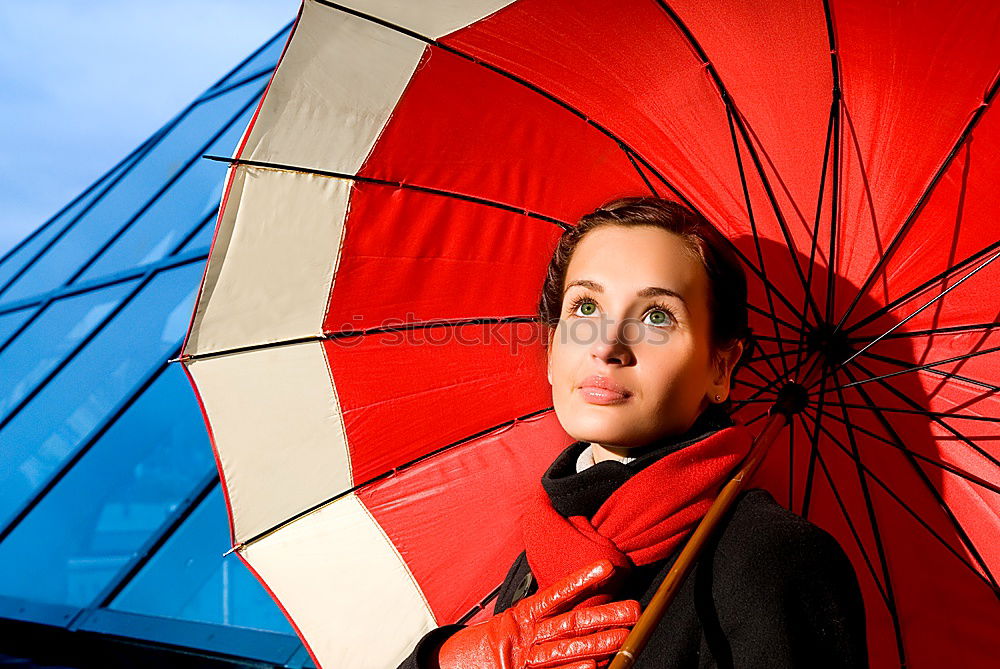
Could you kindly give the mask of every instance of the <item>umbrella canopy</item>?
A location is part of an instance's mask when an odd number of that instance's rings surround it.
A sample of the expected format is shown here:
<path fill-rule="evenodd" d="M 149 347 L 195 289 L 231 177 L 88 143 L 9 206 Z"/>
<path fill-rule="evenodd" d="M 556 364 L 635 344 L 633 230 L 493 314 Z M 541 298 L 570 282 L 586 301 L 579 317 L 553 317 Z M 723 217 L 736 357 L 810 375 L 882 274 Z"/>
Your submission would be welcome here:
<path fill-rule="evenodd" d="M 996 224 L 1000 121 L 994 105 L 1000 56 L 1000 5 L 988 2 L 807 0 L 774 2 L 493 0 L 409 2 L 305 0 L 285 52 L 231 164 L 213 246 L 181 358 L 204 408 L 226 493 L 234 549 L 283 607 L 317 662 L 328 667 L 393 667 L 427 629 L 489 612 L 489 599 L 520 548 L 517 522 L 530 486 L 570 439 L 553 416 L 535 307 L 548 258 L 562 229 L 612 197 L 647 193 L 677 199 L 707 216 L 731 241 L 747 268 L 758 347 L 734 386 L 735 419 L 756 426 L 779 393 L 798 393 L 807 400 L 754 479 L 779 501 L 835 535 L 855 565 L 865 598 L 872 667 L 993 666 L 997 651 L 1000 508 L 997 459 L 1000 237 Z"/>

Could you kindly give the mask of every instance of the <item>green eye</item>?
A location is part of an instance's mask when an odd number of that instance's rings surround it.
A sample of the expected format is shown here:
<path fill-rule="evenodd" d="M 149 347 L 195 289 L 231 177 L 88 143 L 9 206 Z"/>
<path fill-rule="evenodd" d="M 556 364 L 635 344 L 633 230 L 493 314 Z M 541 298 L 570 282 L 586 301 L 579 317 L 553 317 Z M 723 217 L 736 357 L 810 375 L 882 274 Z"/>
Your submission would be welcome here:
<path fill-rule="evenodd" d="M 590 302 L 584 302 L 578 307 L 583 315 L 592 315 L 596 309 L 596 305 Z"/>
<path fill-rule="evenodd" d="M 673 320 L 673 313 L 668 309 L 661 307 L 657 307 L 646 313 L 650 319 L 650 325 L 659 326 L 670 324 L 668 323 Z"/>

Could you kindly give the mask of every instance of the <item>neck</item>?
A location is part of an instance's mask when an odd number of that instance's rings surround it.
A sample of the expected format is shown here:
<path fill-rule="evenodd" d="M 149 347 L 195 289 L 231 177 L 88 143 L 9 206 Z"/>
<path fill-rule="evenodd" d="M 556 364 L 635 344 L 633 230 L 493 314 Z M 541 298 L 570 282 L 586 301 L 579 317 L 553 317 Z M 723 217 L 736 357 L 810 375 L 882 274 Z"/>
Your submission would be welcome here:
<path fill-rule="evenodd" d="M 621 461 L 625 457 L 630 457 L 630 453 L 633 449 L 611 446 L 607 446 L 592 442 L 590 444 L 595 463 L 607 460 Z"/>

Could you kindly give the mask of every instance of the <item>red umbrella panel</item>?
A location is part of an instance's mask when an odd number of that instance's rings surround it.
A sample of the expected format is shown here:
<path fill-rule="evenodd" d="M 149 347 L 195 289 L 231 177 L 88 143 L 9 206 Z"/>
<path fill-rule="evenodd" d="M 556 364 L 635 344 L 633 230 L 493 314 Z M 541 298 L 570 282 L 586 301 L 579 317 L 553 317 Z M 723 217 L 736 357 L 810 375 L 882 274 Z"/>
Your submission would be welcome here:
<path fill-rule="evenodd" d="M 996 658 L 998 540 L 997 375 L 1000 234 L 996 228 L 999 120 L 993 105 L 1000 62 L 1000 6 L 983 2 L 696 2 L 532 0 L 406 3 L 306 0 L 274 76 L 231 162 L 216 234 L 182 357 L 206 414 L 226 494 L 235 552 L 272 592 L 319 664 L 331 667 L 393 667 L 433 626 L 489 614 L 491 597 L 520 548 L 517 522 L 531 484 L 571 440 L 552 413 L 536 306 L 546 266 L 559 234 L 578 217 L 615 196 L 651 194 L 678 200 L 706 215 L 732 241 L 750 279 L 752 323 L 759 344 L 734 386 L 735 419 L 754 427 L 780 392 L 798 391 L 807 401 L 752 482 L 835 536 L 853 561 L 865 597 L 872 667 L 992 666 Z"/>

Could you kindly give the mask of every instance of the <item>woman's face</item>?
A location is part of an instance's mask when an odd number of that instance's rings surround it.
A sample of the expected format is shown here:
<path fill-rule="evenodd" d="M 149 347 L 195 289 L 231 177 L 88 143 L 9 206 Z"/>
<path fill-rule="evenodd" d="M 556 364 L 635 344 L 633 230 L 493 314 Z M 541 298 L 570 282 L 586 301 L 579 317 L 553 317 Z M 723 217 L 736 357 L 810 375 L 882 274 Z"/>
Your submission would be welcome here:
<path fill-rule="evenodd" d="M 627 227 L 603 226 L 588 232 L 578 244 L 567 269 L 560 321 L 551 335 L 548 360 L 548 379 L 552 386 L 554 408 L 562 427 L 575 439 L 620 449 L 643 446 L 660 437 L 685 432 L 717 393 L 724 400 L 728 391 L 729 365 L 715 366 L 709 345 L 708 278 L 701 261 L 690 252 L 678 235 L 651 226 Z"/>

